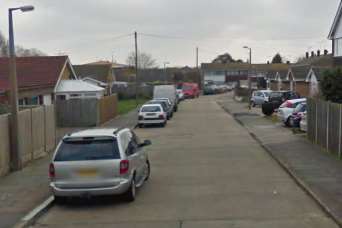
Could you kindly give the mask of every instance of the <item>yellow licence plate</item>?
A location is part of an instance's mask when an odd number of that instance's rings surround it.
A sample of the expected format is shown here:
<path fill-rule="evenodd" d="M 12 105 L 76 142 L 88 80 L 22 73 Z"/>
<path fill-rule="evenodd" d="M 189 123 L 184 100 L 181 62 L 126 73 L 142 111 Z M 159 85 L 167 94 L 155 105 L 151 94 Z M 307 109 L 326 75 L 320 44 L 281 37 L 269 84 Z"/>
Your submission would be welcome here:
<path fill-rule="evenodd" d="M 83 177 L 92 177 L 97 176 L 97 170 L 95 169 L 80 169 L 82 170 L 78 170 L 78 174 Z"/>

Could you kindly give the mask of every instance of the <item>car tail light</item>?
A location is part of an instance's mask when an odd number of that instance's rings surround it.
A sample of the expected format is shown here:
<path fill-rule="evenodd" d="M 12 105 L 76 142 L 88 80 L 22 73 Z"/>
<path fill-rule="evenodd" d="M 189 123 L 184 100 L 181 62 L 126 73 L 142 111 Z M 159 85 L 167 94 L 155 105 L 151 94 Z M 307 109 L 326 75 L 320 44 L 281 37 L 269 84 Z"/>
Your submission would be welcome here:
<path fill-rule="evenodd" d="M 51 178 L 55 178 L 55 168 L 53 163 L 50 163 L 49 170 L 49 177 Z"/>
<path fill-rule="evenodd" d="M 159 117 L 161 119 L 165 119 L 165 115 L 164 114 L 160 114 Z"/>
<path fill-rule="evenodd" d="M 121 176 L 122 174 L 126 174 L 129 170 L 129 160 L 122 160 L 120 163 L 120 172 Z"/>

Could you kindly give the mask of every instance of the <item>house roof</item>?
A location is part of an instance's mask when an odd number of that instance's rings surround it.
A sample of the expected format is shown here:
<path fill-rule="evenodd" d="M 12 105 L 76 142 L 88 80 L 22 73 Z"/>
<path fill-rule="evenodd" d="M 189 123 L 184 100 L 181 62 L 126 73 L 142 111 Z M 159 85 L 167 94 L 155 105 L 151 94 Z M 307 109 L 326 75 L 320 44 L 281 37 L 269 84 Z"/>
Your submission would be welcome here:
<path fill-rule="evenodd" d="M 98 81 L 100 81 L 106 83 L 108 82 L 108 75 L 111 74 L 111 64 L 97 64 L 93 65 L 88 64 L 84 65 L 74 65 L 74 68 L 78 78 L 92 78 Z"/>
<path fill-rule="evenodd" d="M 333 67 L 335 63 L 335 62 L 334 58 L 332 54 L 327 54 L 329 55 L 324 55 L 311 57 L 304 59 L 300 62 L 300 65 L 309 65 L 321 67 Z"/>
<path fill-rule="evenodd" d="M 59 84 L 56 89 L 56 93 L 61 93 L 80 92 L 100 92 L 104 90 L 104 88 L 88 83 L 82 80 L 62 80 Z"/>
<path fill-rule="evenodd" d="M 66 63 L 69 61 L 67 56 L 41 56 L 39 57 L 17 57 L 16 61 L 18 84 L 19 89 L 32 88 L 50 87 L 54 87 L 58 81 L 60 75 Z M 3 57 L 0 60 L 0 91 L 5 91 L 9 90 L 9 58 Z"/>
<path fill-rule="evenodd" d="M 252 65 L 244 63 L 232 63 L 228 64 L 212 63 L 204 63 L 200 66 L 202 70 L 248 70 L 252 68 L 252 70 L 265 71 L 277 71 L 288 70 L 289 66 L 288 64 L 252 64 Z"/>
<path fill-rule="evenodd" d="M 341 0 L 338 8 L 338 10 L 335 17 L 331 28 L 328 36 L 328 39 L 332 40 L 339 23 L 341 18 L 342 12 L 342 2 Z"/>
<path fill-rule="evenodd" d="M 288 72 L 288 70 L 281 70 L 279 71 L 269 71 L 267 74 L 267 78 L 271 80 L 276 80 L 277 78 L 278 73 L 279 75 L 281 80 L 285 80 Z"/>
<path fill-rule="evenodd" d="M 325 72 L 330 69 L 332 68 L 317 67 L 312 67 L 311 69 L 314 73 L 318 81 L 322 80 L 323 76 L 324 76 L 324 72 Z"/>
<path fill-rule="evenodd" d="M 303 65 L 294 65 L 290 68 L 289 73 L 292 73 L 295 80 L 298 81 L 305 81 L 307 77 L 308 72 L 310 71 L 311 67 L 310 65 L 305 64 Z M 288 78 L 287 78 L 288 80 L 290 79 Z"/>

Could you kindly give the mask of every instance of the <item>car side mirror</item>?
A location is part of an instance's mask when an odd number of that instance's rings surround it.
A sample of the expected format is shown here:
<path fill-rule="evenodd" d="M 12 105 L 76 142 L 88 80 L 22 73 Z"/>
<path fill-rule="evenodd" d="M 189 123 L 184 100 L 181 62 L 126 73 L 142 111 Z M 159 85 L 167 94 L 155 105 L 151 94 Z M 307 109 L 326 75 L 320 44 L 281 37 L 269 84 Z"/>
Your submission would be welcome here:
<path fill-rule="evenodd" d="M 151 145 L 153 143 L 149 140 L 146 140 L 138 146 L 143 147 Z"/>

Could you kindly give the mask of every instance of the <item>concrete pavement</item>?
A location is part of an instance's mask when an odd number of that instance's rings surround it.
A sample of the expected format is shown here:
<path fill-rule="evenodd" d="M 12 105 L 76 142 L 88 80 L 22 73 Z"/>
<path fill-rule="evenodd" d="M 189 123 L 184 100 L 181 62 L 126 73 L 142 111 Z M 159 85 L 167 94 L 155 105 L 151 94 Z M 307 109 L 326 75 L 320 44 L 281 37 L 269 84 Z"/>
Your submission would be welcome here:
<path fill-rule="evenodd" d="M 48 185 L 49 182 L 48 177 L 48 167 L 50 160 L 50 156 L 49 156 L 33 162 L 22 170 L 17 172 L 11 173 L 9 175 L 0 178 L 0 228 L 12 227 L 16 223 L 39 204 L 43 202 L 51 194 Z M 134 127 L 136 123 L 136 111 L 132 111 L 131 113 L 117 118 L 109 122 L 112 125 L 119 126 Z M 70 128 L 68 129 L 64 129 L 64 134 L 74 131 L 76 130 Z"/>
<path fill-rule="evenodd" d="M 246 104 L 234 102 L 231 97 L 226 96 L 221 99 L 222 105 L 231 113 L 247 128 L 250 133 L 254 135 L 273 157 L 279 161 L 298 181 L 309 193 L 313 195 L 320 204 L 324 207 L 341 226 L 342 224 L 342 200 L 341 196 L 342 188 L 342 163 L 337 158 L 320 148 L 320 146 L 313 144 L 306 139 L 305 134 L 301 135 L 295 135 L 290 129 L 286 129 L 279 123 L 274 123 L 268 119 L 261 115 L 253 115 L 256 113 L 260 113 L 260 109 L 254 109 L 250 111 L 246 108 Z"/>
<path fill-rule="evenodd" d="M 172 228 L 199 228 L 203 227 L 222 228 L 232 227 L 239 228 L 251 227 L 304 228 L 330 228 L 337 226 L 318 206 L 290 177 L 231 116 L 227 115 L 216 102 L 216 97 L 204 97 L 194 100 L 186 101 L 180 105 L 179 111 L 169 123 L 166 128 L 146 128 L 137 130 L 138 135 L 143 139 L 151 139 L 154 143 L 149 149 L 152 168 L 152 174 L 150 179 L 138 192 L 137 200 L 132 203 L 125 203 L 114 197 L 99 198 L 88 201 L 84 200 L 73 201 L 68 204 L 55 206 L 37 221 L 34 227 L 90 227 L 151 228 L 155 227 Z"/>

